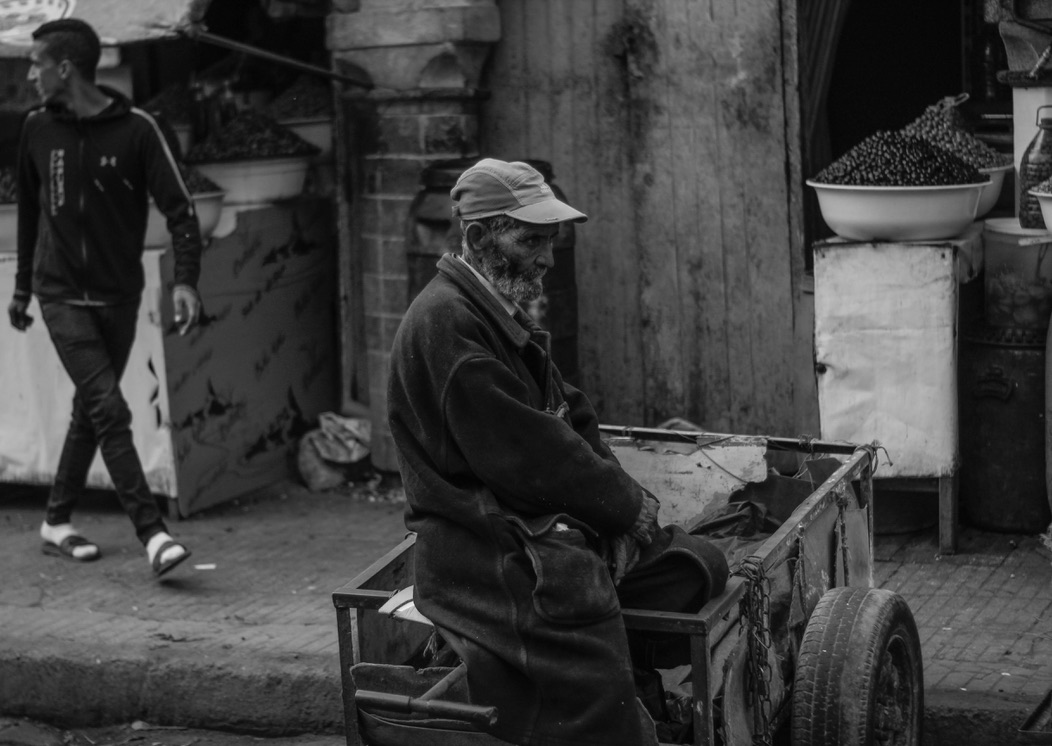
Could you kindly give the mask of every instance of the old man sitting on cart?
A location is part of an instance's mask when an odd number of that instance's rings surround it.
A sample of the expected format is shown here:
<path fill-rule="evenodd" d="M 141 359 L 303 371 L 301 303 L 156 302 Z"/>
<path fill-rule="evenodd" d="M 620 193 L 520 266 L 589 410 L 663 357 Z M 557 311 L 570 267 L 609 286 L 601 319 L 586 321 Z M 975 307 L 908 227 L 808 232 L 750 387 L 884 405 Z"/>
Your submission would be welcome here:
<path fill-rule="evenodd" d="M 518 744 L 624 746 L 656 745 L 655 725 L 636 695 L 635 672 L 688 663 L 686 638 L 628 635 L 620 614 L 621 607 L 693 613 L 724 588 L 728 570 L 724 555 L 713 545 L 678 528 L 657 525 L 659 501 L 624 471 L 600 437 L 596 413 L 584 394 L 564 381 L 550 354 L 550 339 L 520 306 L 540 296 L 544 273 L 554 265 L 553 247 L 562 223 L 586 221 L 586 216 L 557 198 L 537 170 L 524 163 L 484 159 L 463 173 L 451 193 L 462 234 L 461 253 L 441 256 L 437 275 L 411 304 L 393 344 L 387 412 L 407 496 L 406 526 L 416 533 L 415 603 L 465 663 L 471 703 L 496 707 L 500 716 L 490 732 L 499 739 Z"/>

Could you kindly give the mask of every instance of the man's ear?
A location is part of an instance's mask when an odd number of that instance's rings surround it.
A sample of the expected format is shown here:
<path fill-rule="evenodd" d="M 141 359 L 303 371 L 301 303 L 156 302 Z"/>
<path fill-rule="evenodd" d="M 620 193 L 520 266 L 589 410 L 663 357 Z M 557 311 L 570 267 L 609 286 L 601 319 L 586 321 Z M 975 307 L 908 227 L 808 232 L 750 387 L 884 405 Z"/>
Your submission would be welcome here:
<path fill-rule="evenodd" d="M 485 230 L 481 224 L 477 223 L 470 223 L 465 227 L 464 234 L 468 247 L 473 251 L 479 251 L 481 248 L 481 241 Z"/>

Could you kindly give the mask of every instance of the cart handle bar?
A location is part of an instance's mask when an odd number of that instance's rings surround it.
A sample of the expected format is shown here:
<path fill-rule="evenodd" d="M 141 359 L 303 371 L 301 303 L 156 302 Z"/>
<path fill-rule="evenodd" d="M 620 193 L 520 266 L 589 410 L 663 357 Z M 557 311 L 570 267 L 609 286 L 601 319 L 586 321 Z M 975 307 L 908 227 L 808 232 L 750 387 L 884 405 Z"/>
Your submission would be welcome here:
<path fill-rule="evenodd" d="M 702 445 L 737 438 L 757 438 L 765 440 L 769 447 L 783 448 L 787 450 L 814 453 L 851 454 L 859 448 L 858 444 L 844 441 L 834 442 L 802 437 L 797 439 L 760 435 L 755 436 L 714 433 L 702 431 L 610 425 L 600 424 L 599 429 L 602 434 L 645 440 L 680 442 L 694 441 Z"/>
<path fill-rule="evenodd" d="M 403 713 L 416 713 L 445 718 L 467 721 L 473 724 L 485 727 L 491 727 L 496 724 L 498 716 L 496 707 L 485 707 L 463 703 L 429 699 L 413 698 L 407 696 L 367 690 L 357 690 L 354 695 L 356 705 L 370 706 L 379 709 Z"/>

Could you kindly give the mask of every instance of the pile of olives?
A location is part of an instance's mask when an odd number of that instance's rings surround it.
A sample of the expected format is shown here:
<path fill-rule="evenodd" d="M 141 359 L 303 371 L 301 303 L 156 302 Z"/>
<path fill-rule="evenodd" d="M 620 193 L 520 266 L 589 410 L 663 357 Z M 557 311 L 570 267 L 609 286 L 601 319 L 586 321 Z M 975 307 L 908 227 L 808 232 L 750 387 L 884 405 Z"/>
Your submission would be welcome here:
<path fill-rule="evenodd" d="M 279 124 L 270 117 L 251 109 L 245 109 L 206 140 L 191 147 L 184 160 L 189 163 L 195 163 L 300 156 L 314 156 L 321 152 L 319 148 L 303 139 L 293 131 Z"/>
<path fill-rule="evenodd" d="M 159 93 L 141 107 L 148 111 L 159 115 L 169 123 L 173 125 L 178 124 L 190 124 L 194 103 L 192 94 L 188 86 L 184 83 L 178 83 L 170 86 Z"/>
<path fill-rule="evenodd" d="M 332 116 L 332 93 L 329 87 L 312 76 L 302 75 L 267 106 L 265 113 L 277 120 L 316 118 Z"/>
<path fill-rule="evenodd" d="M 948 97 L 926 108 L 922 115 L 903 128 L 902 133 L 924 139 L 936 146 L 956 155 L 966 162 L 978 168 L 993 168 L 1011 165 L 1013 156 L 995 150 L 969 132 L 963 116 L 957 108 L 961 98 Z"/>
<path fill-rule="evenodd" d="M 861 142 L 813 177 L 813 181 L 824 184 L 863 186 L 937 186 L 985 183 L 989 177 L 954 154 L 933 145 L 924 139 L 893 131 L 878 131 Z"/>
<path fill-rule="evenodd" d="M 182 175 L 188 189 L 191 194 L 204 194 L 222 191 L 222 188 L 199 171 L 193 167 L 181 166 Z"/>
<path fill-rule="evenodd" d="M 1031 187 L 1032 190 L 1043 194 L 1052 194 L 1052 177 L 1049 177 L 1035 186 Z"/>

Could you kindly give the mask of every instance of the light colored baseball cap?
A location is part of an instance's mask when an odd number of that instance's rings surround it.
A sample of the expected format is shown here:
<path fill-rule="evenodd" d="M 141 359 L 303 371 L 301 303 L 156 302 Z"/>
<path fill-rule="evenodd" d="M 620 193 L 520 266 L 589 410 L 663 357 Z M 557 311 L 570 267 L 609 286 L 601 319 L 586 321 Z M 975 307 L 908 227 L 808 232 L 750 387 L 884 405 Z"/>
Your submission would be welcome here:
<path fill-rule="evenodd" d="M 463 172 L 450 193 L 453 203 L 453 215 L 464 220 L 472 220 L 504 214 L 524 222 L 535 224 L 549 224 L 569 221 L 584 222 L 588 216 L 558 199 L 537 170 L 523 162 L 509 162 L 488 158 L 480 161 Z"/>

